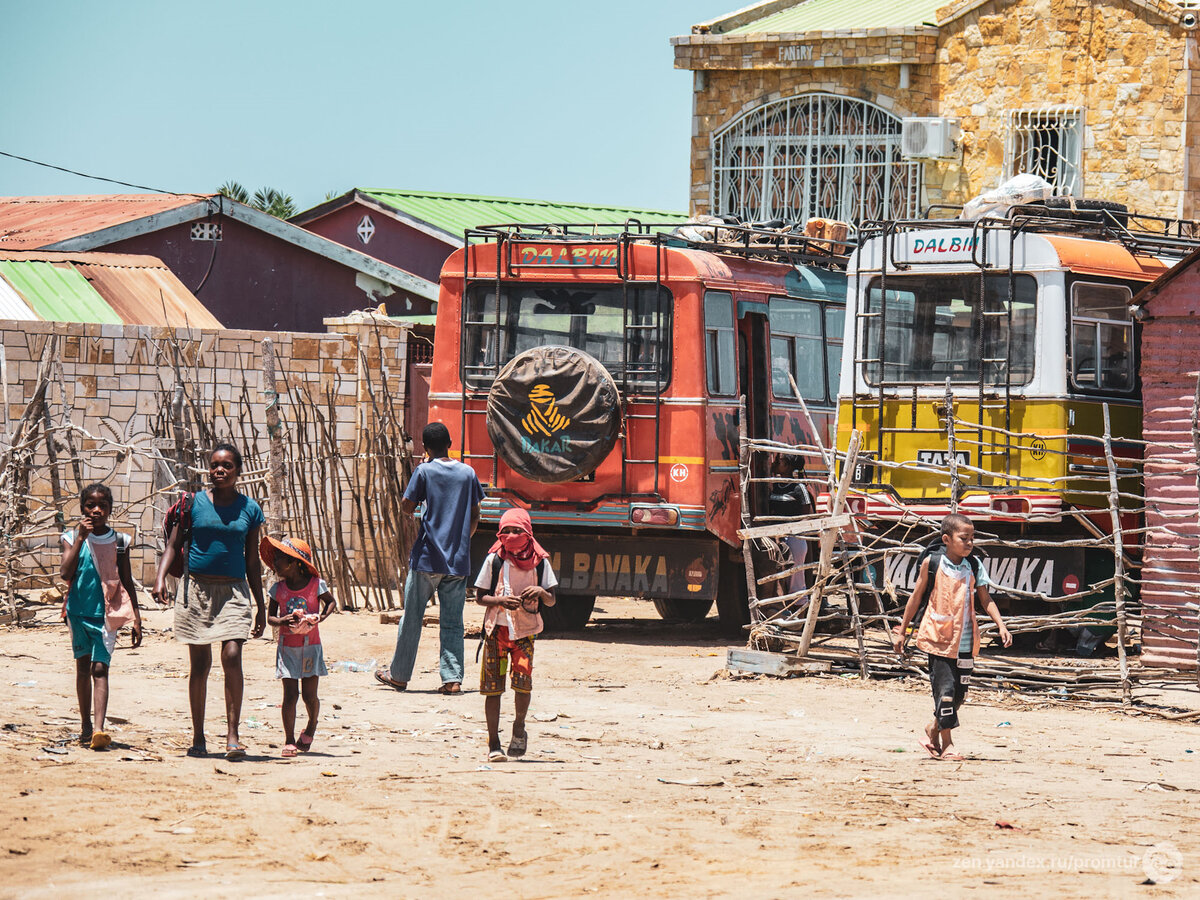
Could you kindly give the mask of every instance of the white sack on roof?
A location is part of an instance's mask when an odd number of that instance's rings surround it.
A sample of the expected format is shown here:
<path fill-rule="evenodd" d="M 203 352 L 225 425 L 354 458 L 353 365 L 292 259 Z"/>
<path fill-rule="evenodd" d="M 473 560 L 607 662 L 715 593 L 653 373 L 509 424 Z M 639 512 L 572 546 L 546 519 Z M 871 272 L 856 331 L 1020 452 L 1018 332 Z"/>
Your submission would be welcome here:
<path fill-rule="evenodd" d="M 1044 202 L 1055 195 L 1054 186 L 1039 176 L 1027 173 L 1022 173 L 1011 178 L 996 189 L 984 193 L 969 201 L 963 208 L 963 218 L 972 221 L 987 217 L 1005 218 L 1012 207 L 1024 204 Z"/>

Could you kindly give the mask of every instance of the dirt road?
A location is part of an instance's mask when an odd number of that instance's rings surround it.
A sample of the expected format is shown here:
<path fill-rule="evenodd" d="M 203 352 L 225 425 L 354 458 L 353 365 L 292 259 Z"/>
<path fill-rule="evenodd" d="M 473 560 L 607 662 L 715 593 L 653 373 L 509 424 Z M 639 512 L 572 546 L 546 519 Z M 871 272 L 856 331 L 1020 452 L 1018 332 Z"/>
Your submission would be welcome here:
<path fill-rule="evenodd" d="M 113 750 L 95 753 L 69 742 L 77 727 L 69 636 L 56 626 L 0 631 L 0 768 L 0 896 L 34 897 L 150 890 L 163 897 L 403 896 L 627 897 L 956 896 L 1195 896 L 1200 887 L 1200 733 L 1197 726 L 976 694 L 964 709 L 960 764 L 927 759 L 914 734 L 932 704 L 921 682 L 862 683 L 850 678 L 731 678 L 723 672 L 725 643 L 711 626 L 664 626 L 640 603 L 602 601 L 594 622 L 581 636 L 538 643 L 529 755 L 524 761 L 487 765 L 481 699 L 472 692 L 451 699 L 436 694 L 437 629 L 426 627 L 412 690 L 401 694 L 379 687 L 367 672 L 337 672 L 322 681 L 323 718 L 312 753 L 283 761 L 272 644 L 257 640 L 246 647 L 247 685 L 243 732 L 251 756 L 241 763 L 189 759 L 184 649 L 169 639 L 170 614 L 150 611 L 146 646 L 117 652 L 112 671 Z M 334 617 L 322 628 L 330 662 L 389 660 L 396 629 L 359 614 Z M 210 685 L 209 745 L 221 746 L 221 684 L 215 672 Z"/>

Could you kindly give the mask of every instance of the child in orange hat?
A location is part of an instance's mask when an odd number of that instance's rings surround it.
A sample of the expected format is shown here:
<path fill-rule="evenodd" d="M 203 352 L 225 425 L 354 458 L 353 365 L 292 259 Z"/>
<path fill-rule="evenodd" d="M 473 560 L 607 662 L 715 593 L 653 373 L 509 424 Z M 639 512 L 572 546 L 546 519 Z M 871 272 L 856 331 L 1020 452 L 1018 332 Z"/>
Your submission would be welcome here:
<path fill-rule="evenodd" d="M 314 566 L 311 546 L 297 538 L 283 537 L 279 539 L 264 537 L 259 547 L 261 559 L 281 578 L 269 590 L 268 624 L 279 628 L 276 674 L 283 682 L 282 718 L 285 734 L 284 758 L 296 757 L 298 751 L 308 751 L 312 746 L 320 705 L 318 695 L 319 678 L 327 674 L 318 625 L 336 609 L 335 600 Z M 297 741 L 294 733 L 298 698 L 302 695 L 308 714 L 308 724 Z"/>

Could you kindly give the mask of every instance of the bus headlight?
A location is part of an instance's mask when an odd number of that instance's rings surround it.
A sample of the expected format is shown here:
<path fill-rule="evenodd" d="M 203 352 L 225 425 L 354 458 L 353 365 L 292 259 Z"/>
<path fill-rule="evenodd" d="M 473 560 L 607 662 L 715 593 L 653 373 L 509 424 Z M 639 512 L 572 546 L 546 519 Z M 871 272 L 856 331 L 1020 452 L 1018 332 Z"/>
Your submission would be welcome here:
<path fill-rule="evenodd" d="M 673 507 L 653 506 L 633 506 L 630 512 L 630 520 L 632 524 L 639 525 L 664 526 L 676 526 L 679 522 L 679 510 Z"/>

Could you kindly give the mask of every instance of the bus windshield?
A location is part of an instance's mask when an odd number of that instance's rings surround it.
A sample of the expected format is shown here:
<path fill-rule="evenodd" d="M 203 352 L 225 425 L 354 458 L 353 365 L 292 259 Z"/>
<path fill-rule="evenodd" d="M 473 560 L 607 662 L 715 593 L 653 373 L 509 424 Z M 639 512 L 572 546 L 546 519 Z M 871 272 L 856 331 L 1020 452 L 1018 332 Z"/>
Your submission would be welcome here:
<path fill-rule="evenodd" d="M 1037 286 L 1031 275 L 988 274 L 983 281 L 983 304 L 979 302 L 981 287 L 980 275 L 971 273 L 888 276 L 885 304 L 880 278 L 870 283 L 865 305 L 868 313 L 883 313 L 882 318 L 869 318 L 863 331 L 863 375 L 869 384 L 879 384 L 881 358 L 884 384 L 943 384 L 947 378 L 956 383 L 979 383 L 981 374 L 985 385 L 1024 385 L 1032 379 L 1033 369 Z M 883 348 L 880 353 L 879 329 L 881 319 L 885 324 Z"/>
<path fill-rule="evenodd" d="M 467 384 L 476 388 L 489 386 L 504 363 L 523 351 L 541 345 L 566 345 L 586 352 L 601 362 L 618 384 L 645 391 L 666 386 L 669 376 L 671 293 L 664 287 L 613 284 L 575 285 L 506 282 L 501 285 L 502 299 L 497 316 L 495 284 L 477 283 L 470 287 L 466 300 L 463 374 Z"/>

